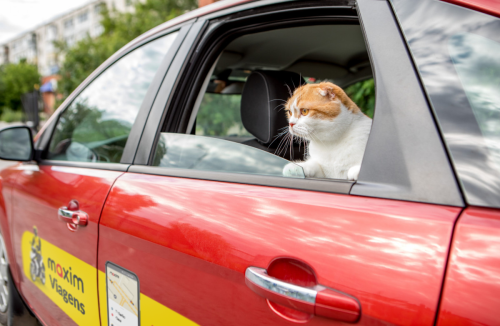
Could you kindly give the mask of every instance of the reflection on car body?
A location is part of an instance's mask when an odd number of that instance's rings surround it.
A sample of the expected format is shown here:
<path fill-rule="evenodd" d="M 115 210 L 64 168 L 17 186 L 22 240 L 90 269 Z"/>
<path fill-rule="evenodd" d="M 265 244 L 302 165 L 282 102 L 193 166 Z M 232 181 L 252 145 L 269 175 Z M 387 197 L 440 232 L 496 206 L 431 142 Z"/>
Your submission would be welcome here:
<path fill-rule="evenodd" d="M 0 172 L 0 324 L 12 317 L 12 307 L 27 303 L 43 325 L 110 325 L 130 311 L 133 325 L 287 325 L 306 322 L 310 326 L 342 323 L 415 325 L 498 324 L 500 218 L 498 154 L 498 58 L 500 10 L 480 1 L 389 0 L 273 1 L 223 1 L 169 21 L 131 42 L 96 70 L 67 100 L 32 142 L 28 127 L 11 127 L 0 131 L 0 157 L 21 162 Z M 281 130 L 289 124 L 279 106 L 299 84 L 316 82 L 329 78 L 359 99 L 368 94 L 362 109 L 374 119 L 357 181 L 306 178 L 299 168 L 293 177 L 283 177 L 283 168 L 304 157 L 306 150 L 296 142 L 280 151 Z M 131 279 L 122 287 L 118 277 L 108 284 L 120 285 L 107 292 L 107 265 Z M 33 239 L 37 238 L 41 245 L 33 261 Z M 70 283 L 70 274 L 81 280 Z"/>

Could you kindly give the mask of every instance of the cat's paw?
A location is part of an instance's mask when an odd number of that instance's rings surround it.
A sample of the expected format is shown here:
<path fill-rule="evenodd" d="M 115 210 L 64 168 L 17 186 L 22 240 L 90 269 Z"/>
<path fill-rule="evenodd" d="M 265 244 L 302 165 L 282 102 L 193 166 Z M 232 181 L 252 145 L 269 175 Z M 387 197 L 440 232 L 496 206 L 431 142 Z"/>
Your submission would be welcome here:
<path fill-rule="evenodd" d="M 295 174 L 296 177 L 319 178 L 324 178 L 325 176 L 322 169 L 320 165 L 314 161 L 304 161 L 306 162 L 294 163 L 290 163 L 285 166 L 284 170 L 284 174 L 289 169 L 297 172 L 294 173 L 298 173 L 300 172 L 300 176 L 296 175 Z"/>
<path fill-rule="evenodd" d="M 299 165 L 295 163 L 288 163 L 283 169 L 283 176 L 287 177 L 304 178 L 305 176 L 305 174 L 303 168 Z"/>
<path fill-rule="evenodd" d="M 360 165 L 358 165 L 351 167 L 348 171 L 348 180 L 351 180 L 356 181 L 358 178 L 360 170 Z"/>

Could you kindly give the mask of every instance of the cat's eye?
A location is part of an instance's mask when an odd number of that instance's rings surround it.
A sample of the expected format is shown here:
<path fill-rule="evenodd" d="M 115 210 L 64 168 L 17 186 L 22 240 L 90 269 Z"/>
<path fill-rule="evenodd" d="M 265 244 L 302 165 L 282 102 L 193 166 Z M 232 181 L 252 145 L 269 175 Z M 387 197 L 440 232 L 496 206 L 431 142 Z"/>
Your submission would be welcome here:
<path fill-rule="evenodd" d="M 309 109 L 302 109 L 300 110 L 302 115 L 305 116 L 309 113 Z"/>

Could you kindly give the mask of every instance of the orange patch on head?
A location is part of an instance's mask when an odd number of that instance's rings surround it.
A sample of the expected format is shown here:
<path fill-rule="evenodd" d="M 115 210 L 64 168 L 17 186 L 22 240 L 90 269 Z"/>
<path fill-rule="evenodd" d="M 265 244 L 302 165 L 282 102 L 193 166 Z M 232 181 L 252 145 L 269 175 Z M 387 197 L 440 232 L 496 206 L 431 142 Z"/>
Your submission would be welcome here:
<path fill-rule="evenodd" d="M 340 87 L 328 82 L 324 82 L 317 84 L 307 84 L 296 89 L 292 97 L 287 102 L 285 107 L 287 111 L 288 118 L 292 117 L 289 111 L 293 108 L 291 106 L 295 103 L 299 109 L 306 109 L 307 114 L 302 114 L 323 119 L 332 119 L 339 115 L 341 111 L 340 102 L 353 113 L 359 113 L 360 110 L 357 106 L 346 94 Z"/>

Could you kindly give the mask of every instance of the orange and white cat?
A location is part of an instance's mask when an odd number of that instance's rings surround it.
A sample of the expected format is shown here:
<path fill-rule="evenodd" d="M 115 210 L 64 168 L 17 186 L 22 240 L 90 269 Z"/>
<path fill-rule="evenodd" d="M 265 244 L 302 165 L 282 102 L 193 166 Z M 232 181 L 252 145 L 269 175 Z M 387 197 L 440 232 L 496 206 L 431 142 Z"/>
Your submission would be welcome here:
<path fill-rule="evenodd" d="M 361 164 L 373 120 L 361 112 L 357 105 L 352 101 L 340 87 L 328 82 L 323 82 L 318 84 L 308 84 L 297 88 L 285 106 L 289 123 L 289 131 L 291 135 L 307 140 L 309 144 L 305 162 L 293 162 L 303 168 L 306 177 L 357 180 Z M 293 163 L 284 167 L 284 175 L 296 175 Z"/>

